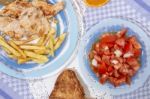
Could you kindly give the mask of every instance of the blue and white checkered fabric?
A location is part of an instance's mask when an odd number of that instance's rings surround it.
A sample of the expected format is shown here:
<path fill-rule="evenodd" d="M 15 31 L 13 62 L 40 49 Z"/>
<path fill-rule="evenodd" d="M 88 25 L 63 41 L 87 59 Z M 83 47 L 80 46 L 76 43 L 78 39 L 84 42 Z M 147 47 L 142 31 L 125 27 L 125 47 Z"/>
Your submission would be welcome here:
<path fill-rule="evenodd" d="M 128 94 L 118 95 L 120 96 L 114 96 L 114 99 L 150 99 L 150 76 L 149 78 L 145 84 L 142 84 L 144 85 L 137 90 Z"/>
<path fill-rule="evenodd" d="M 141 13 L 130 5 L 128 4 L 127 0 L 111 0 L 108 4 L 102 7 L 98 8 L 92 8 L 86 7 L 86 9 L 84 15 L 84 20 L 85 26 L 87 30 L 94 24 L 95 24 L 99 21 L 100 21 L 105 18 L 112 17 L 121 17 L 128 18 L 132 19 L 136 21 L 141 25 L 145 27 L 147 27 L 148 31 L 150 30 L 150 20 L 146 19 Z M 29 86 L 27 82 L 22 80 L 17 79 L 6 75 L 2 73 L 0 73 L 0 80 L 1 80 L 14 90 L 17 93 L 22 96 L 22 99 L 33 99 L 33 95 L 30 92 Z M 114 99 L 150 99 L 150 76 L 149 78 L 145 84 L 143 84 L 143 86 L 139 88 L 135 91 L 130 93 L 117 96 L 113 96 Z M 150 34 L 148 34 L 149 35 L 150 37 Z"/>
<path fill-rule="evenodd" d="M 137 22 L 137 24 L 139 23 L 140 25 L 146 27 L 148 32 L 150 29 L 150 20 L 146 19 L 142 14 L 143 13 L 138 12 L 138 8 L 137 10 L 134 8 L 129 4 L 128 4 L 127 0 L 110 0 L 110 2 L 106 5 L 102 7 L 98 8 L 94 8 L 86 7 L 86 10 L 84 14 L 84 19 L 86 30 L 87 30 L 95 24 L 103 19 L 113 17 L 121 17 L 129 19 L 131 19 Z M 145 84 L 143 84 L 143 86 L 139 88 L 135 91 L 131 93 L 127 94 L 125 94 L 117 96 L 113 96 L 114 99 L 150 99 L 150 76 L 149 78 Z M 150 37 L 150 34 L 148 34 L 149 35 Z M 149 31 L 148 33 L 150 33 Z"/>
<path fill-rule="evenodd" d="M 86 11 L 84 15 L 84 20 L 86 27 L 86 29 L 90 28 L 92 25 L 105 18 L 114 17 L 119 17 L 130 18 L 140 23 L 144 26 L 150 29 L 150 21 L 148 20 L 144 17 L 143 16 L 140 12 L 137 12 L 139 11 L 135 9 L 126 2 L 125 1 L 127 0 L 111 0 L 108 4 L 102 7 L 98 8 L 86 8 Z"/>
<path fill-rule="evenodd" d="M 13 90 L 13 91 L 21 97 L 23 98 L 21 99 L 33 99 L 33 97 L 29 90 L 28 83 L 26 81 L 17 79 L 6 75 L 2 73 L 0 73 L 0 80 L 7 85 L 9 85 L 7 86 Z"/>

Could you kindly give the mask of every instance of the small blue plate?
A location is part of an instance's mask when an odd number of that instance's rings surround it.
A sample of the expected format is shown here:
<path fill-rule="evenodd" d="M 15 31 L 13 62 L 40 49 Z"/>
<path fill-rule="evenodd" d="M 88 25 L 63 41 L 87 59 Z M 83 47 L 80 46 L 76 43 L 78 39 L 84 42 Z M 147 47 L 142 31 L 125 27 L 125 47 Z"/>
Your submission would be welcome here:
<path fill-rule="evenodd" d="M 111 95 L 118 95 L 131 92 L 142 86 L 147 79 L 150 73 L 149 71 L 150 69 L 150 48 L 149 39 L 143 29 L 129 21 L 125 20 L 127 19 L 108 18 L 101 21 L 91 28 L 84 36 L 81 41 L 79 56 L 80 67 L 82 74 L 86 77 L 83 79 L 86 79 L 88 83 L 94 82 L 93 83 L 91 86 L 95 89 L 103 91 L 105 91 L 109 89 Z M 108 83 L 107 83 L 103 85 L 100 84 L 98 79 L 91 69 L 90 66 L 88 58 L 88 54 L 91 48 L 94 43 L 103 33 L 110 32 L 116 32 L 122 29 L 123 28 L 127 28 L 128 30 L 128 34 L 126 35 L 133 35 L 137 37 L 142 46 L 141 66 L 141 67 L 137 73 L 132 79 L 131 84 L 130 86 L 125 84 L 122 85 L 118 87 L 114 87 L 112 84 Z"/>

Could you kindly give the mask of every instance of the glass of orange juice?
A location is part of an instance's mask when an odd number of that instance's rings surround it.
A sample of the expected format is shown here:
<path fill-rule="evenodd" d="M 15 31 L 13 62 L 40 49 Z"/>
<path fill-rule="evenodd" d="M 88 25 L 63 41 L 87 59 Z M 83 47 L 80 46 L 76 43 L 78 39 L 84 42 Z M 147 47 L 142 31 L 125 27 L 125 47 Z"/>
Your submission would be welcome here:
<path fill-rule="evenodd" d="M 99 7 L 104 5 L 110 1 L 111 0 L 84 0 L 84 1 L 87 6 L 94 7 Z"/>

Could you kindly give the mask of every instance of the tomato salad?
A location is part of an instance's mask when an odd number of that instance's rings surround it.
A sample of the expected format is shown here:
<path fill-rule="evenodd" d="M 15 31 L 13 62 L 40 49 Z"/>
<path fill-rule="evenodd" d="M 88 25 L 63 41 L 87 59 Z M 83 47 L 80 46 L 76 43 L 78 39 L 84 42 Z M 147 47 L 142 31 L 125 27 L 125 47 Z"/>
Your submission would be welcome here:
<path fill-rule="evenodd" d="M 114 85 L 116 87 L 121 85 L 122 84 L 129 84 L 129 86 L 131 82 L 131 78 L 136 74 L 140 67 L 140 60 L 141 52 L 142 52 L 140 43 L 138 42 L 136 37 L 134 36 L 128 36 L 125 34 L 129 31 L 126 29 L 122 29 L 121 31 L 114 33 L 104 33 L 99 39 L 96 43 L 94 43 L 90 51 L 89 55 L 90 65 L 92 69 L 100 80 L 99 80 L 101 84 L 105 84 L 107 81 Z"/>

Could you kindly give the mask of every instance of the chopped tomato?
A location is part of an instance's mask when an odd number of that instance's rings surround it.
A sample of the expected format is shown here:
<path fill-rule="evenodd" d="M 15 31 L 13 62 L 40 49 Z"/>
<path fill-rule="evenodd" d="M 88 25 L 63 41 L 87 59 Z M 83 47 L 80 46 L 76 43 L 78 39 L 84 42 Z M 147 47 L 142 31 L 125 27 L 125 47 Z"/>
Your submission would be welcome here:
<path fill-rule="evenodd" d="M 135 36 L 133 36 L 129 38 L 129 42 L 132 44 L 135 49 L 140 49 L 141 47 L 140 43 L 138 43 Z"/>
<path fill-rule="evenodd" d="M 105 56 L 106 55 L 109 55 L 110 57 L 111 54 L 109 50 L 108 50 L 104 51 Z"/>
<path fill-rule="evenodd" d="M 131 78 L 128 76 L 126 76 L 126 82 L 129 86 L 131 83 Z"/>
<path fill-rule="evenodd" d="M 116 80 L 115 83 L 115 85 L 116 87 L 126 82 L 126 77 L 125 76 L 121 77 L 121 78 Z"/>
<path fill-rule="evenodd" d="M 89 58 L 91 61 L 94 57 L 94 56 L 93 52 L 90 52 L 89 54 Z"/>
<path fill-rule="evenodd" d="M 132 77 L 133 76 L 134 76 L 136 72 L 134 70 L 130 69 L 128 75 Z"/>
<path fill-rule="evenodd" d="M 101 42 L 104 43 L 112 43 L 116 41 L 117 37 L 116 35 L 108 35 L 106 36 L 102 38 L 101 37 Z"/>
<path fill-rule="evenodd" d="M 120 62 L 118 63 L 123 63 L 124 62 L 123 58 L 115 58 Z"/>
<path fill-rule="evenodd" d="M 119 45 L 115 44 L 114 47 L 115 50 L 121 50 L 122 49 Z"/>
<path fill-rule="evenodd" d="M 135 58 L 128 58 L 127 61 L 128 64 L 132 67 L 139 65 L 138 60 Z"/>
<path fill-rule="evenodd" d="M 101 56 L 104 54 L 102 50 L 100 48 L 99 52 L 96 53 Z"/>
<path fill-rule="evenodd" d="M 133 48 L 132 44 L 130 43 L 126 43 L 124 49 L 124 53 L 131 52 L 132 52 Z"/>
<path fill-rule="evenodd" d="M 140 43 L 136 42 L 133 44 L 133 45 L 135 49 L 141 49 L 141 47 Z"/>
<path fill-rule="evenodd" d="M 137 71 L 139 70 L 140 66 L 140 64 L 136 64 L 138 65 L 132 67 L 134 71 L 138 72 Z"/>
<path fill-rule="evenodd" d="M 95 73 L 99 72 L 98 71 L 97 67 L 96 67 L 92 65 L 91 68 L 94 72 Z"/>
<path fill-rule="evenodd" d="M 97 55 L 97 52 L 94 50 L 92 51 L 93 55 Z"/>
<path fill-rule="evenodd" d="M 101 57 L 97 55 L 95 55 L 94 58 L 97 62 L 101 62 Z"/>
<path fill-rule="evenodd" d="M 95 47 L 95 51 L 98 52 L 100 51 L 100 48 L 99 43 L 96 43 L 94 49 Z"/>
<path fill-rule="evenodd" d="M 106 62 L 101 62 L 101 64 L 99 66 L 99 73 L 101 74 L 105 74 L 107 71 L 107 67 L 105 63 Z"/>
<path fill-rule="evenodd" d="M 95 51 L 98 53 L 100 50 L 101 49 L 95 48 Z"/>
<path fill-rule="evenodd" d="M 116 44 L 122 47 L 126 46 L 125 45 L 125 39 L 123 38 L 119 38 L 121 39 L 116 40 Z"/>
<path fill-rule="evenodd" d="M 113 75 L 115 78 L 118 78 L 120 75 L 118 71 L 119 70 L 114 70 Z"/>
<path fill-rule="evenodd" d="M 113 72 L 114 68 L 111 66 L 108 67 L 108 72 L 111 73 L 109 72 Z"/>
<path fill-rule="evenodd" d="M 106 64 L 110 64 L 110 57 L 112 56 L 103 55 L 102 57 L 102 61 L 106 63 Z"/>
<path fill-rule="evenodd" d="M 94 47 L 99 49 L 100 47 L 99 43 L 97 43 L 94 45 L 96 46 Z"/>
<path fill-rule="evenodd" d="M 114 45 L 114 43 L 107 43 L 106 45 L 110 48 L 112 48 Z"/>
<path fill-rule="evenodd" d="M 100 47 L 105 48 L 105 47 L 112 48 L 114 45 L 114 43 L 100 43 Z"/>
<path fill-rule="evenodd" d="M 113 53 L 111 56 L 111 59 L 114 59 L 115 57 L 115 55 Z"/>
<path fill-rule="evenodd" d="M 121 66 L 122 68 L 122 64 L 119 63 L 119 64 L 114 65 L 114 67 L 117 71 Z"/>
<path fill-rule="evenodd" d="M 118 79 L 114 77 L 111 77 L 109 78 L 111 83 L 113 83 L 115 87 L 120 86 L 118 85 L 122 84 L 126 82 L 126 78 L 127 77 L 123 76 Z"/>
<path fill-rule="evenodd" d="M 128 30 L 127 29 L 123 29 L 117 33 L 117 37 L 119 37 L 120 38 L 125 36 Z"/>
<path fill-rule="evenodd" d="M 116 81 L 118 79 L 114 77 L 109 77 L 109 80 L 114 86 Z"/>
<path fill-rule="evenodd" d="M 134 55 L 135 57 L 139 57 L 141 54 L 141 49 L 135 49 L 134 51 Z"/>
<path fill-rule="evenodd" d="M 123 75 L 128 75 L 129 71 L 128 67 L 124 66 L 122 66 L 119 70 L 119 72 Z"/>
<path fill-rule="evenodd" d="M 100 79 L 100 83 L 103 84 L 107 81 L 108 77 L 106 74 L 103 74 L 101 78 Z"/>

